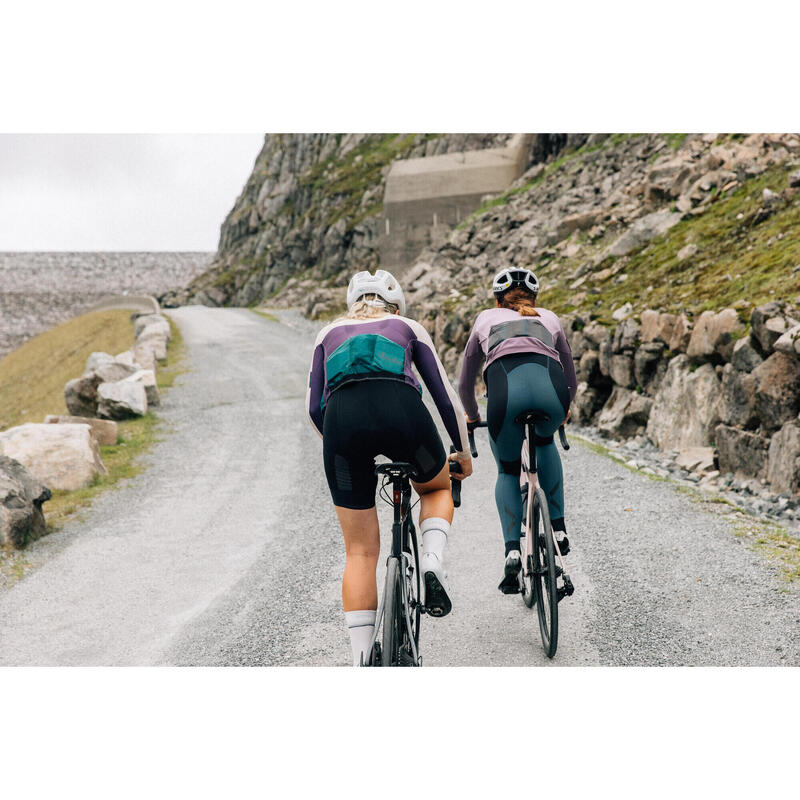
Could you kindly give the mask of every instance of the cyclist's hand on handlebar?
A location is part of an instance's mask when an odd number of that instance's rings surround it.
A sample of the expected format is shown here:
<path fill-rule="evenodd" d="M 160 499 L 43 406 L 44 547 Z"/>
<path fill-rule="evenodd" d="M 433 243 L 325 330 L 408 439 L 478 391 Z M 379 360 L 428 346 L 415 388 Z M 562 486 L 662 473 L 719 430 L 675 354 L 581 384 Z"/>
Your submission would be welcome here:
<path fill-rule="evenodd" d="M 568 410 L 568 411 L 563 424 L 565 424 L 569 422 L 571 415 L 571 406 Z"/>
<path fill-rule="evenodd" d="M 463 480 L 472 474 L 472 459 L 468 453 L 453 453 L 449 455 L 449 460 L 458 464 L 460 468 L 460 472 L 452 472 L 451 475 L 455 480 Z"/>

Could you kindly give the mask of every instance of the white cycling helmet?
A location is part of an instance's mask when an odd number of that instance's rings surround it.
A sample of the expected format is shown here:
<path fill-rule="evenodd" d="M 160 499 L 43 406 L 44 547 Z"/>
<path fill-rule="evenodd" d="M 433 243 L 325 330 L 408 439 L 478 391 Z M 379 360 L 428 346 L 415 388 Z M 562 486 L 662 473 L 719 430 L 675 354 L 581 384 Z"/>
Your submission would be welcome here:
<path fill-rule="evenodd" d="M 504 268 L 494 277 L 492 289 L 495 295 L 501 295 L 513 288 L 520 287 L 524 288 L 536 297 L 539 291 L 539 285 L 538 278 L 531 270 L 525 269 Z"/>
<path fill-rule="evenodd" d="M 378 269 L 373 276 L 369 271 L 361 271 L 355 274 L 350 280 L 347 291 L 347 303 L 348 309 L 352 308 L 353 304 L 366 294 L 375 294 L 387 302 L 398 306 L 401 315 L 405 315 L 406 304 L 403 292 L 399 284 L 392 274 L 385 270 Z"/>

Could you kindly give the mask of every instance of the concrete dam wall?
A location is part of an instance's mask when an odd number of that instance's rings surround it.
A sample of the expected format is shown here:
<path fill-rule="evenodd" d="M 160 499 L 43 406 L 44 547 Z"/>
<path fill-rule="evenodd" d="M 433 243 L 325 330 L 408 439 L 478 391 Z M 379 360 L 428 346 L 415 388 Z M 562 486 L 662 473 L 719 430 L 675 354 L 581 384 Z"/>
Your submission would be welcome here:
<path fill-rule="evenodd" d="M 452 153 L 430 157 L 394 161 L 387 177 L 384 195 L 380 247 L 381 265 L 401 276 L 422 249 L 440 236 L 445 235 L 479 207 L 487 195 L 494 195 L 507 189 L 526 169 L 534 134 L 516 134 L 506 147 Z"/>

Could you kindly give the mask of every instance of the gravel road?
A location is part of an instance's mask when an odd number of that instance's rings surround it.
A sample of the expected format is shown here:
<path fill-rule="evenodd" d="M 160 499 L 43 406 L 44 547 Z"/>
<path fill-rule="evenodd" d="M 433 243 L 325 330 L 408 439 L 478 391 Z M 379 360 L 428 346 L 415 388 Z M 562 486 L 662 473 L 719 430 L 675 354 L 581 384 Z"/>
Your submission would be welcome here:
<path fill-rule="evenodd" d="M 315 326 L 290 312 L 277 323 L 245 310 L 189 307 L 169 312 L 181 328 L 188 346 L 190 369 L 168 394 L 161 413 L 169 433 L 151 452 L 149 469 L 122 488 L 102 496 L 80 521 L 34 544 L 27 553 L 34 567 L 23 580 L 0 594 L 0 665 L 346 665 L 350 655 L 338 597 L 344 551 L 322 471 L 321 442 L 306 420 L 303 402 Z M 425 621 L 422 646 L 426 665 L 800 665 L 800 595 L 736 535 L 725 518 L 697 504 L 669 483 L 649 480 L 576 443 L 564 457 L 570 538 L 574 545 L 567 562 L 577 591 L 560 605 L 561 636 L 557 658 L 549 663 L 540 649 L 535 612 L 527 611 L 519 598 L 497 592 L 504 552 L 493 502 L 494 464 L 482 430 L 475 474 L 466 484 L 447 554 L 455 609 L 446 619 Z"/>

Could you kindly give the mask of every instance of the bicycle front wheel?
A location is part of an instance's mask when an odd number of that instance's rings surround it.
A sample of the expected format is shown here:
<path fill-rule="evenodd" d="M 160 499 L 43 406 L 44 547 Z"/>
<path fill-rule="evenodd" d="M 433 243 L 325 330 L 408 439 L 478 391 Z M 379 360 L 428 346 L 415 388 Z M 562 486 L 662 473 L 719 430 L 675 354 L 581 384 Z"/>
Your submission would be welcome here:
<path fill-rule="evenodd" d="M 533 576 L 541 637 L 544 650 L 548 658 L 553 658 L 557 650 L 558 627 L 558 591 L 556 581 L 557 577 L 555 551 L 548 506 L 543 490 L 538 486 L 533 499 L 533 518 L 536 523 L 531 530 L 534 534 L 532 551 Z"/>

